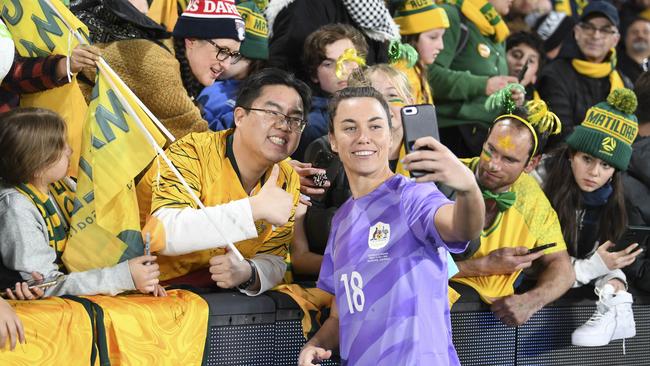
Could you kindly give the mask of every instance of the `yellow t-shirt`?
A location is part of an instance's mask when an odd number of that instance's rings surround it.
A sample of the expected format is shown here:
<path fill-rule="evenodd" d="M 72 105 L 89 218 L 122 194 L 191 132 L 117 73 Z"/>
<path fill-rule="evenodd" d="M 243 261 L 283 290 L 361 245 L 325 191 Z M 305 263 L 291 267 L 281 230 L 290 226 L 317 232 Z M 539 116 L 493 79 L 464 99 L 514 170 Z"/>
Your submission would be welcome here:
<path fill-rule="evenodd" d="M 550 243 L 556 243 L 557 245 L 544 251 L 548 254 L 567 250 L 557 215 L 547 198 L 536 181 L 527 174 L 522 174 L 511 187 L 511 191 L 516 192 L 516 200 L 514 205 L 504 212 L 497 215 L 493 224 L 482 232 L 479 248 L 471 258 L 480 258 L 499 248 L 521 246 L 531 248 Z M 511 274 L 475 277 L 455 278 L 451 280 L 473 287 L 485 301 L 491 303 L 490 298 L 498 298 L 514 294 L 514 283 L 521 272 L 521 270 Z M 480 158 L 460 159 L 474 171 Z"/>
<path fill-rule="evenodd" d="M 205 206 L 214 206 L 245 198 L 249 196 L 245 191 L 227 153 L 227 138 L 234 130 L 194 133 L 188 135 L 171 145 L 167 152 L 168 157 L 183 176 Z M 294 207 L 289 220 L 285 225 L 275 228 L 264 220 L 255 221 L 258 237 L 236 243 L 236 248 L 248 259 L 259 253 L 276 255 L 285 258 L 292 239 L 295 214 L 295 209 L 299 203 L 300 188 L 299 177 L 292 167 L 286 161 L 278 162 L 280 169 L 278 184 L 293 196 Z M 161 208 L 198 208 L 192 199 L 167 166 L 160 164 L 160 180 L 152 182 L 152 198 L 151 209 L 152 213 Z M 221 247 L 172 257 L 158 256 L 162 280 L 172 279 L 209 266 L 208 264 L 210 257 L 225 253 Z M 256 193 L 261 187 L 260 181 L 251 193 Z M 224 224 L 221 230 L 228 230 L 228 225 Z M 270 172 L 270 168 L 264 175 L 264 181 Z"/>

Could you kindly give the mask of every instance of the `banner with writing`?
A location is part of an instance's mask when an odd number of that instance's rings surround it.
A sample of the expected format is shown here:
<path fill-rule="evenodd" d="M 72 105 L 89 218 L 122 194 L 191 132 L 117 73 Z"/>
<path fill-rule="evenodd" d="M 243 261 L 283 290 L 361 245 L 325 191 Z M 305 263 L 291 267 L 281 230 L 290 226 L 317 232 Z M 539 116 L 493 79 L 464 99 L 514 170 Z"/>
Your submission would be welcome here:
<path fill-rule="evenodd" d="M 140 228 L 138 207 L 133 179 L 152 161 L 156 153 L 118 96 L 123 96 L 126 103 L 134 109 L 136 114 L 161 147 L 166 141 L 149 118 L 114 80 L 112 75 L 100 69 L 98 73 L 88 109 L 87 120 L 83 130 L 76 197 L 73 203 L 66 205 L 66 209 L 72 208 L 73 212 L 68 213 L 71 218 L 70 235 L 62 260 L 70 271 L 80 271 L 109 266 L 143 254 L 143 244 Z"/>
<path fill-rule="evenodd" d="M 43 57 L 54 54 L 67 55 L 79 44 L 76 38 L 70 34 L 68 25 L 79 32 L 87 38 L 88 31 L 86 26 L 72 14 L 60 0 L 32 0 L 28 1 L 14 0 L 0 0 L 0 16 L 5 23 L 14 41 L 18 54 L 24 57 Z M 21 106 L 27 106 L 45 108 L 55 111 L 64 118 L 67 125 L 68 141 L 73 150 L 69 172 L 69 176 L 76 176 L 81 144 L 81 132 L 86 113 L 87 106 L 76 79 L 72 77 L 72 82 L 60 87 L 37 93 L 21 95 Z"/>

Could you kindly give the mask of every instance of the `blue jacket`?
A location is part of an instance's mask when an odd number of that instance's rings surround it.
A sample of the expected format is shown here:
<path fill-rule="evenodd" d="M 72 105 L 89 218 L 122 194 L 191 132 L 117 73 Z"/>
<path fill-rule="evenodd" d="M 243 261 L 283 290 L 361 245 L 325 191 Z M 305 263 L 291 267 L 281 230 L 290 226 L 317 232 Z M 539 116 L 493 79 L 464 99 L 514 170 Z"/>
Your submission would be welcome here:
<path fill-rule="evenodd" d="M 311 109 L 308 115 L 308 122 L 301 136 L 300 142 L 297 149 L 292 156 L 292 158 L 302 162 L 303 161 L 305 152 L 310 143 L 323 136 L 327 135 L 328 131 L 329 116 L 327 110 L 330 98 L 317 96 L 313 96 Z"/>
<path fill-rule="evenodd" d="M 197 100 L 203 107 L 204 118 L 208 123 L 209 128 L 214 131 L 226 130 L 234 127 L 234 119 L 233 112 L 237 96 L 241 82 L 240 80 L 228 79 L 230 80 L 216 81 L 214 84 L 203 89 Z"/>

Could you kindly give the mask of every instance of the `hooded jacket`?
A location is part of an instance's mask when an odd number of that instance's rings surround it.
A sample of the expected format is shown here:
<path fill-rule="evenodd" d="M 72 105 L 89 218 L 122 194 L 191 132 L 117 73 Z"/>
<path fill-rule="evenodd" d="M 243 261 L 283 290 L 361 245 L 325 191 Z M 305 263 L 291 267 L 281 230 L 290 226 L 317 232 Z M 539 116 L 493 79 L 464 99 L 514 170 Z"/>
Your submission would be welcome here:
<path fill-rule="evenodd" d="M 39 272 L 46 278 L 62 275 L 56 263 L 56 252 L 49 244 L 48 228 L 43 218 L 35 205 L 25 196 L 13 187 L 8 187 L 0 184 L 0 239 L 0 253 L 3 266 L 10 271 L 17 271 L 25 281 L 31 278 L 31 271 Z M 45 291 L 45 296 L 110 294 L 115 295 L 121 292 L 135 289 L 127 261 L 123 261 L 115 266 L 81 272 L 74 272 L 67 275 L 65 280 L 50 288 Z"/>

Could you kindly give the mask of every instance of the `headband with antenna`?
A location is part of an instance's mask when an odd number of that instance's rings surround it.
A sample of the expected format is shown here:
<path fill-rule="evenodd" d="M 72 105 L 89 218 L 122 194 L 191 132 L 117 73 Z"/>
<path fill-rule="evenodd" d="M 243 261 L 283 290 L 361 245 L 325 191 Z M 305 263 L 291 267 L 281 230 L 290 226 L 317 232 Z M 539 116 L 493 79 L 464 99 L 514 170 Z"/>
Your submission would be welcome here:
<path fill-rule="evenodd" d="M 560 133 L 562 128 L 561 122 L 558 116 L 549 110 L 547 104 L 542 100 L 534 100 L 526 102 L 525 107 L 527 116 L 525 119 L 517 115 L 513 114 L 517 106 L 512 97 L 512 88 L 525 94 L 525 90 L 523 86 L 517 83 L 510 83 L 505 87 L 489 96 L 485 103 L 485 108 L 489 111 L 500 111 L 505 113 L 495 118 L 494 123 L 507 118 L 515 119 L 525 125 L 530 131 L 533 137 L 533 149 L 529 159 L 529 163 L 534 156 L 541 152 L 548 137 L 552 135 L 556 135 Z"/>

